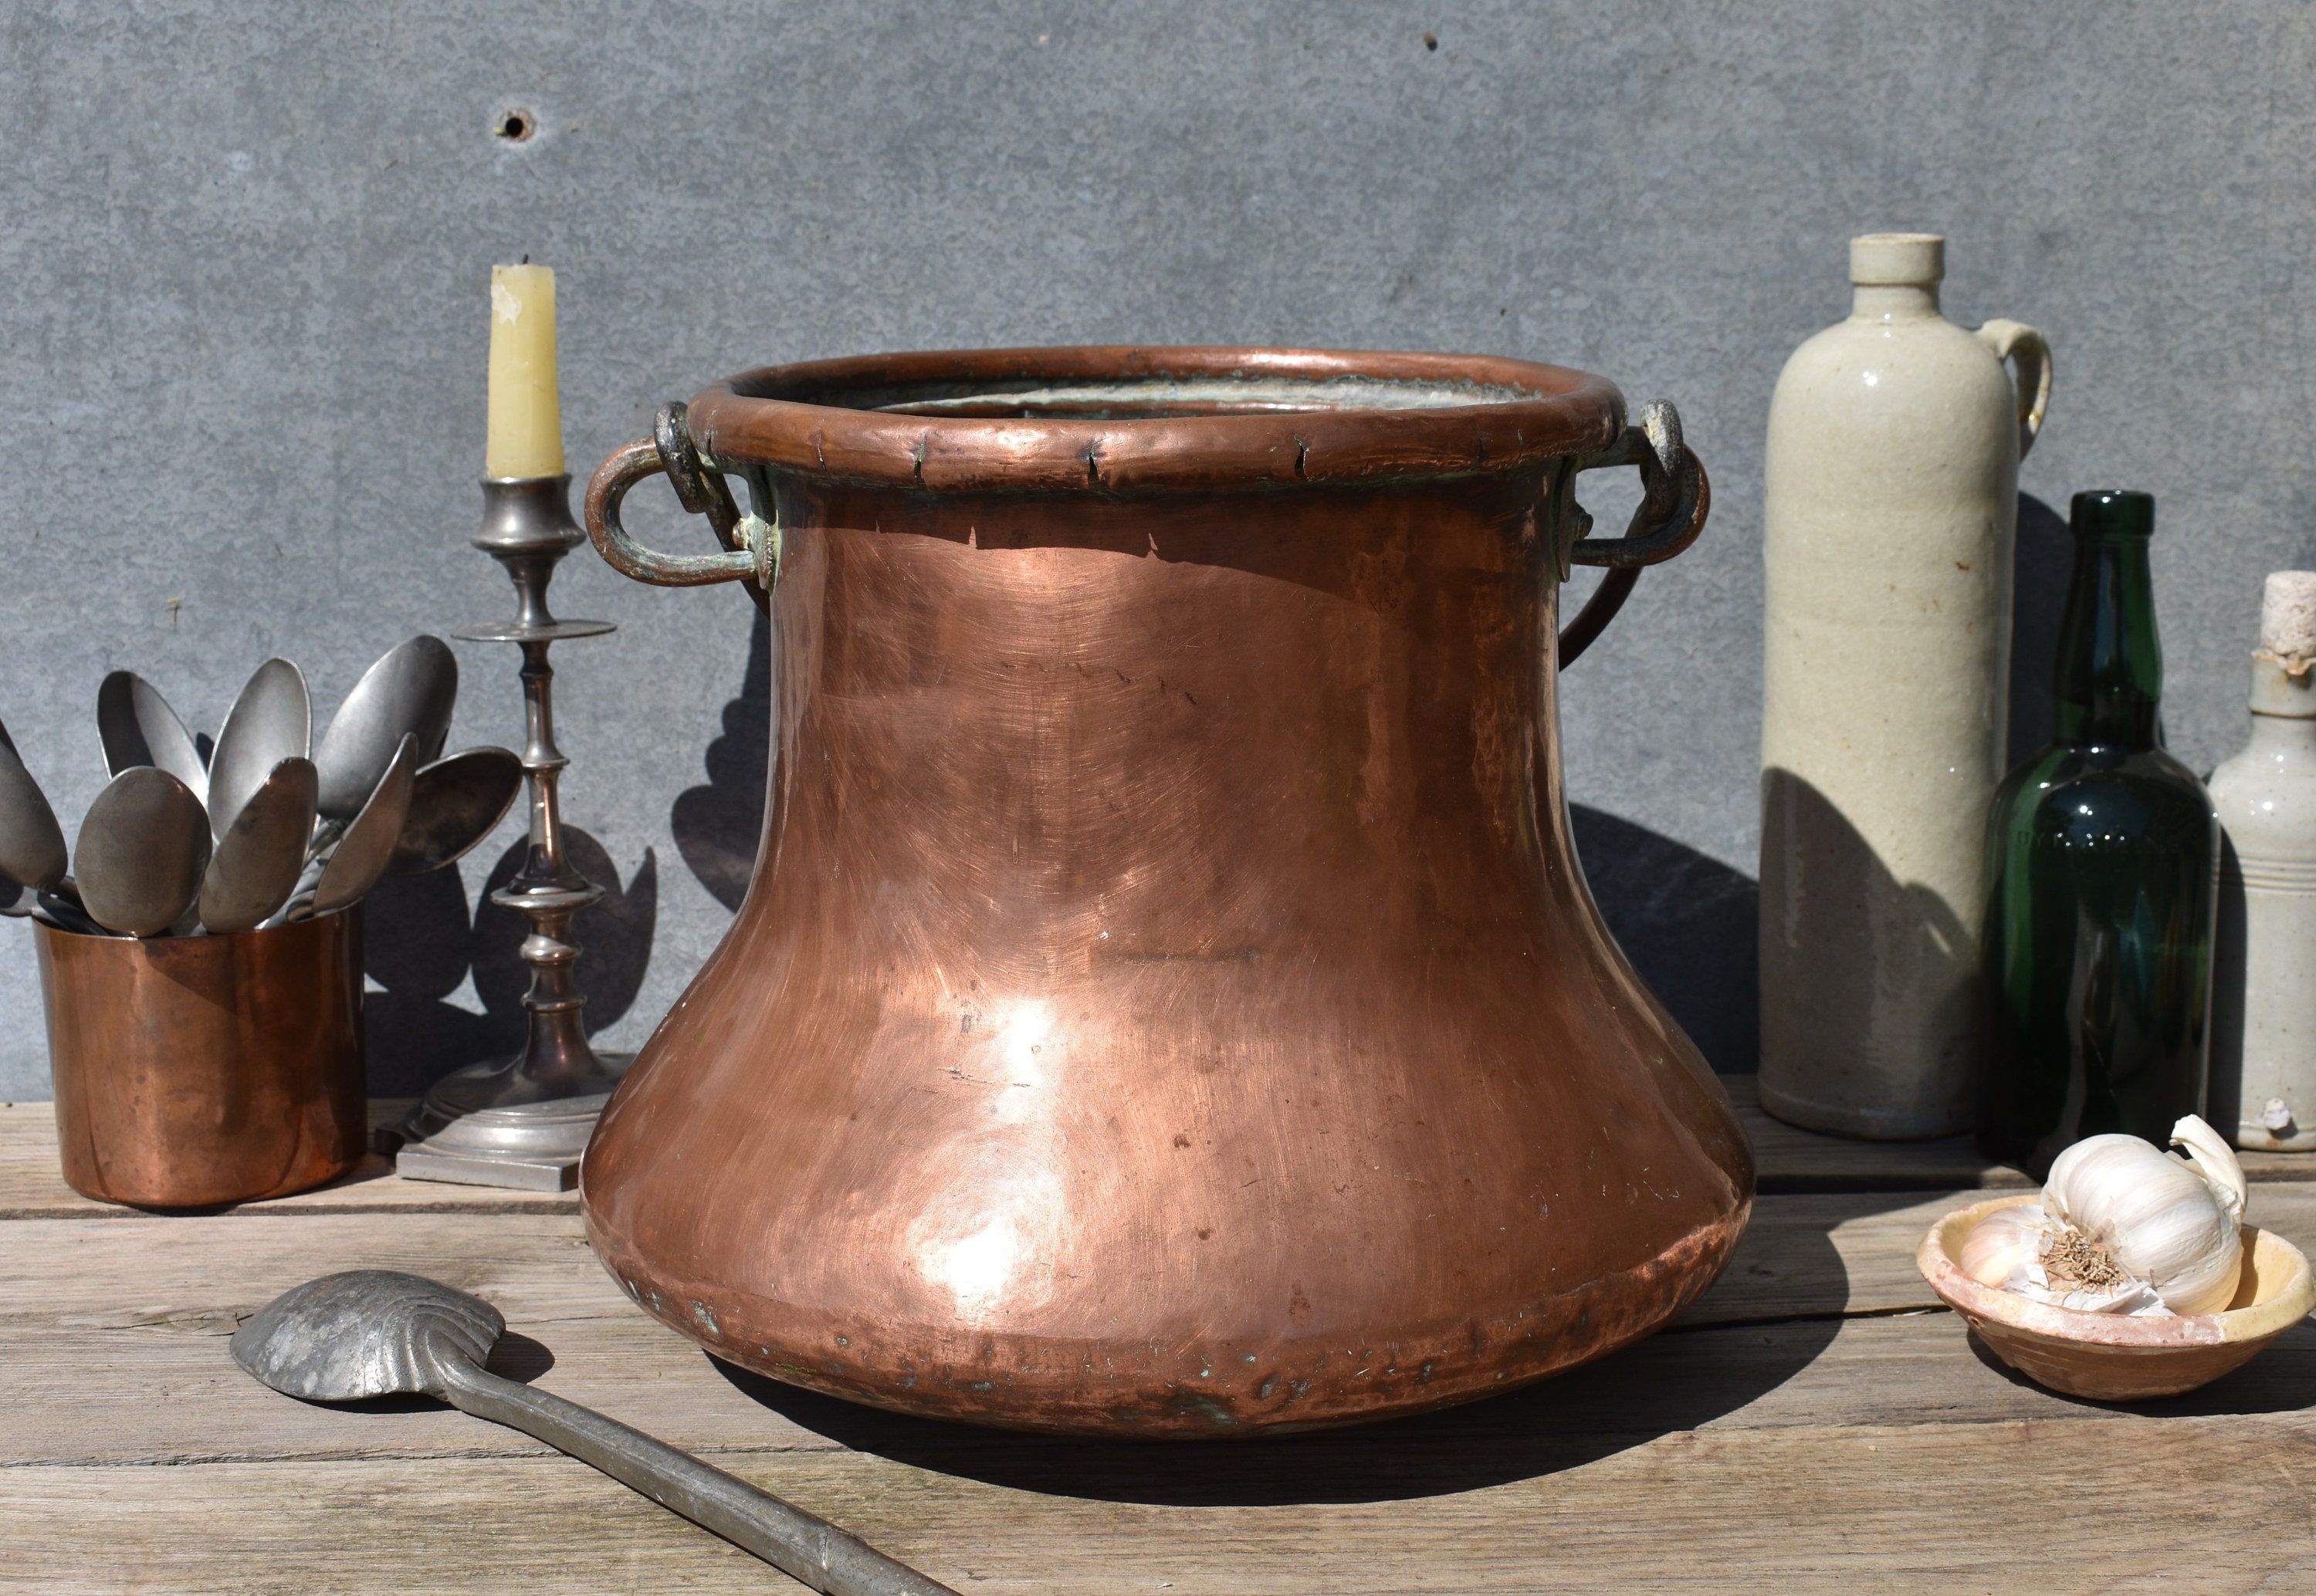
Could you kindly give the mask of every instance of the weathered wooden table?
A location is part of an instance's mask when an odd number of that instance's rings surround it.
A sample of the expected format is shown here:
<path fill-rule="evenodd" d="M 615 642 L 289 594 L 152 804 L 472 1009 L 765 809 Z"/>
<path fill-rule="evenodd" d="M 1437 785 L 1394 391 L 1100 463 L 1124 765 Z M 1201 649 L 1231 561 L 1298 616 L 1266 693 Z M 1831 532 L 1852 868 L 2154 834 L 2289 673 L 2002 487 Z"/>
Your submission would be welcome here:
<path fill-rule="evenodd" d="M 1982 1167 L 1961 1142 L 1880 1148 L 1805 1135 L 1761 1119 L 1737 1077 L 1764 1177 L 1753 1226 L 1725 1278 L 1673 1328 L 1620 1355 L 1513 1396 L 1388 1426 L 1243 1444 L 1097 1446 L 1012 1437 L 881 1415 L 726 1370 L 631 1308 L 587 1252 L 574 1200 L 405 1182 L 375 1166 L 332 1189 L 206 1217 L 153 1217 L 80 1200 L 59 1183 L 48 1105 L 0 1107 L 0 1589 L 172 1592 L 550 1592 L 799 1590 L 783 1576 L 527 1437 L 419 1401 L 361 1412 L 311 1407 L 262 1389 L 231 1363 L 223 1337 L 274 1292 L 334 1269 L 384 1265 L 429 1273 L 494 1300 L 511 1324 L 493 1366 L 646 1428 L 852 1530 L 965 1592 L 1188 1592 L 1933 1588 L 1961 1591 L 2316 1590 L 2316 1326 L 2301 1326 L 2247 1369 L 2192 1396 L 2122 1411 L 2052 1396 L 2006 1373 L 1926 1291 L 1911 1262 L 1921 1233 L 1969 1187 L 2024 1182 Z M 2252 1159 L 2254 1219 L 2310 1247 L 2315 1237 L 2316 1161 Z"/>

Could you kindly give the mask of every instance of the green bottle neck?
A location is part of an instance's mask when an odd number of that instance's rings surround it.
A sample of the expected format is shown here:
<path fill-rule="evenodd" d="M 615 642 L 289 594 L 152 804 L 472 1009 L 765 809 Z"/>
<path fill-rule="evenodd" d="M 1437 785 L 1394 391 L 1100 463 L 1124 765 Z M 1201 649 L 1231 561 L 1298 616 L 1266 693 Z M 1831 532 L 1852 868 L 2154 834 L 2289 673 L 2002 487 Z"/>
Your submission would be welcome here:
<path fill-rule="evenodd" d="M 2157 747 L 2162 665 L 2155 622 L 2147 536 L 2115 531 L 2077 531 L 2071 580 L 2059 634 L 2054 680 L 2056 740 L 2063 744 L 2142 750 Z"/>

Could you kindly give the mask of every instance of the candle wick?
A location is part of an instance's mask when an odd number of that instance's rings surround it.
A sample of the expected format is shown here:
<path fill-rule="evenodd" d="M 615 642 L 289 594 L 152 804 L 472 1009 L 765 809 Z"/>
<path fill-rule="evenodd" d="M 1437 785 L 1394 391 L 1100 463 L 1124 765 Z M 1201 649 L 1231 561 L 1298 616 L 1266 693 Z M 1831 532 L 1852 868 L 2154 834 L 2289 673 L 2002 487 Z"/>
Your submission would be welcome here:
<path fill-rule="evenodd" d="M 529 255 L 526 252 L 522 256 L 520 263 L 525 265 L 530 264 L 530 259 Z"/>

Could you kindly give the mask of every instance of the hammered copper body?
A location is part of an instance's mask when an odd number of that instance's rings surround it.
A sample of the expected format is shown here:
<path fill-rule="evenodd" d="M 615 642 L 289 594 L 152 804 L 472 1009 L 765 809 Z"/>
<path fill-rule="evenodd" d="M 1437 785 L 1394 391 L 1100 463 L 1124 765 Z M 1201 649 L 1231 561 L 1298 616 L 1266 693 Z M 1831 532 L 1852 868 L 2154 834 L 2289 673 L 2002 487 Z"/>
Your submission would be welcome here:
<path fill-rule="evenodd" d="M 1552 651 L 1569 477 L 1625 434 L 1622 399 L 1599 377 L 1504 361 L 1242 351 L 1073 351 L 878 359 L 753 373 L 696 399 L 690 418 L 712 467 L 744 472 L 778 525 L 776 760 L 756 880 L 728 935 L 644 1051 L 602 1117 L 583 1169 L 587 1229 L 601 1257 L 646 1308 L 721 1358 L 818 1391 L 923 1414 L 1079 1433 L 1208 1436 L 1378 1418 L 1502 1391 L 1613 1350 L 1663 1324 L 1718 1273 L 1750 1212 L 1750 1153 L 1714 1076 L 1609 939 L 1571 848 L 1559 771 Z M 1438 409 L 1332 411 L 1324 387 L 1347 371 L 1378 388 L 1420 383 Z M 974 391 L 1003 380 L 1156 386 L 983 403 Z M 617 538 L 617 493 L 613 460 L 589 499 L 599 545 Z M 957 403 L 964 417 L 877 412 L 869 404 Z"/>
<path fill-rule="evenodd" d="M 200 1207 L 286 1194 L 318 1185 L 350 1168 L 367 1147 L 360 908 L 301 922 L 234 935 L 140 939 L 79 935 L 35 922 L 64 1176 L 74 1190 L 100 1200 L 157 1208 Z"/>

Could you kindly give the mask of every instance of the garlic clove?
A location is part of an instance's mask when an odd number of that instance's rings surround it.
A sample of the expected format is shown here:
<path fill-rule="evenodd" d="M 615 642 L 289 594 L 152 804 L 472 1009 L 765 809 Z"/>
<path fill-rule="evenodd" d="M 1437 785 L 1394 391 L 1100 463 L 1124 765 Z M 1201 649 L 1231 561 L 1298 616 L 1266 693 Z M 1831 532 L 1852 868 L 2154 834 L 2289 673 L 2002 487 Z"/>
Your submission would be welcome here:
<path fill-rule="evenodd" d="M 2247 1182 L 2234 1151 L 2226 1139 L 2199 1116 L 2190 1115 L 2180 1118 L 2171 1131 L 2170 1145 L 2185 1148 L 2187 1157 L 2235 1220 L 2240 1223 L 2248 1198 Z"/>
<path fill-rule="evenodd" d="M 2047 1219 L 2043 1209 L 2034 1204 L 2019 1204 L 1988 1214 L 1973 1229 L 1964 1244 L 1959 1262 L 1963 1272 L 1979 1284 L 1991 1288 L 2009 1288 L 2013 1274 L 2039 1256 Z"/>

